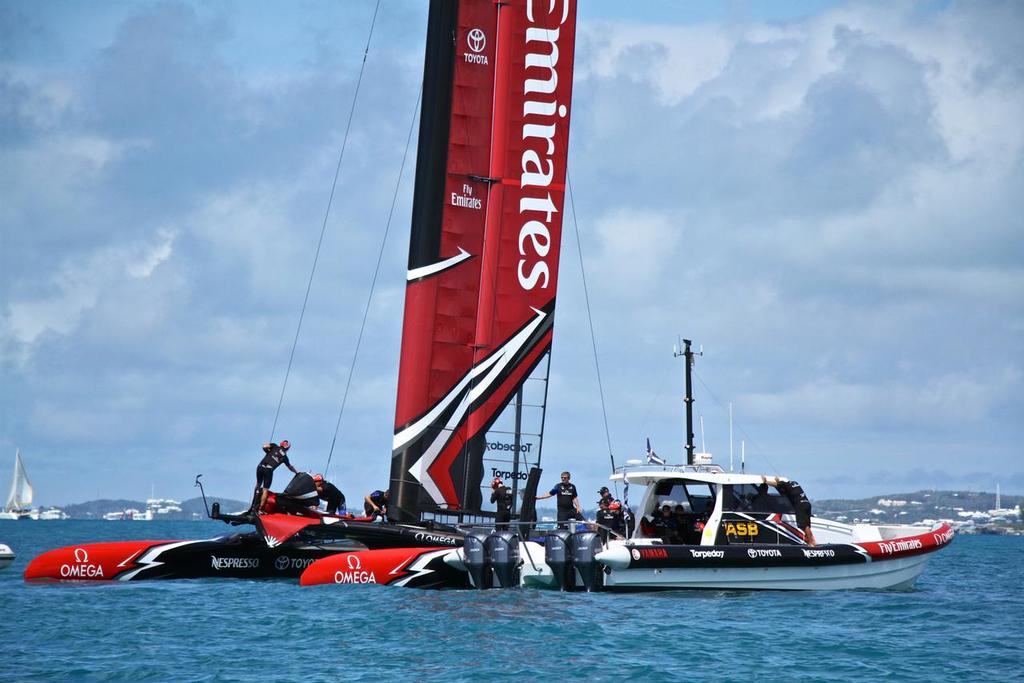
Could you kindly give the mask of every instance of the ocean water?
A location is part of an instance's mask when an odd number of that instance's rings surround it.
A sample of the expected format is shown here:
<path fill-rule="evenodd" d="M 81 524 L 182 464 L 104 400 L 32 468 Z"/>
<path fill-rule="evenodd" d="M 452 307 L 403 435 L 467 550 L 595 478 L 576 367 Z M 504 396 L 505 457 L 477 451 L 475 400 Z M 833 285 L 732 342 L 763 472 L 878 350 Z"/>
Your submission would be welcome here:
<path fill-rule="evenodd" d="M 21 577 L 28 560 L 46 549 L 90 541 L 214 537 L 225 529 L 217 522 L 0 522 L 0 539 L 19 554 L 13 565 L 0 571 L 0 680 L 348 681 L 517 679 L 556 676 L 565 680 L 724 681 L 779 680 L 861 681 L 866 680 L 981 681 L 1024 680 L 1024 537 L 961 536 L 933 557 L 915 590 L 900 592 L 755 592 L 685 591 L 643 594 L 566 594 L 537 590 L 429 591 L 361 585 L 300 587 L 293 581 L 186 580 L 104 584 L 28 585 Z"/>

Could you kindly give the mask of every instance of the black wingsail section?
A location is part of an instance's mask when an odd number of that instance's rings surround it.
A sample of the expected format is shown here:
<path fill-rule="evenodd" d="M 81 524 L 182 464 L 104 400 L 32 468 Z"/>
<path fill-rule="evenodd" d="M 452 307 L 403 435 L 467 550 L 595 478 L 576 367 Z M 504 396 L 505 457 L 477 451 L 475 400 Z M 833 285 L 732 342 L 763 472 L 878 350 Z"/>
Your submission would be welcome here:
<path fill-rule="evenodd" d="M 458 0 L 442 1 L 432 0 L 428 22 L 418 147 L 412 213 L 412 227 L 410 235 L 409 271 L 438 261 L 440 250 L 445 188 L 445 176 L 443 171 L 447 162 L 452 93 L 452 72 L 455 52 L 452 37 L 457 25 Z"/>

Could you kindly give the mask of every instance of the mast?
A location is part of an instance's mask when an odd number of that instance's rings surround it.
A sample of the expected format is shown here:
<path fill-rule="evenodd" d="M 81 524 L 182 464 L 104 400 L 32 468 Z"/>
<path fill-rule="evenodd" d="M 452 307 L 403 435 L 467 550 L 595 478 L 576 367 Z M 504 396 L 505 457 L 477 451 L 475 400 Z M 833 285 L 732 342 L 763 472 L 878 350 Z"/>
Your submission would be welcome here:
<path fill-rule="evenodd" d="M 692 342 L 688 339 L 682 339 L 683 351 L 679 351 L 677 346 L 674 353 L 675 357 L 683 356 L 685 364 L 684 374 L 685 378 L 685 396 L 684 400 L 686 411 L 686 465 L 694 465 L 694 451 L 693 412 L 692 381 L 691 374 L 694 357 L 691 347 Z"/>

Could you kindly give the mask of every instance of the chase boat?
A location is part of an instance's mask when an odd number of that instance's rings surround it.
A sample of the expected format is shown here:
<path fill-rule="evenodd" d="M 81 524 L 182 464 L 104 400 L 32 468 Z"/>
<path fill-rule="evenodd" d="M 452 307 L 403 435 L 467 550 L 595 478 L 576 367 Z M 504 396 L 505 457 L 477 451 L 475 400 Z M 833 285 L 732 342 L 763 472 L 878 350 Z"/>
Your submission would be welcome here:
<path fill-rule="evenodd" d="M 911 587 L 927 565 L 928 555 L 948 544 L 955 534 L 947 524 L 934 526 L 847 524 L 812 516 L 811 524 L 817 545 L 808 546 L 802 531 L 796 527 L 793 510 L 787 498 L 772 494 L 761 505 L 755 502 L 760 475 L 730 473 L 715 465 L 668 467 L 650 466 L 618 472 L 611 478 L 648 486 L 638 516 L 646 522 L 662 505 L 682 506 L 681 528 L 671 540 L 656 526 L 643 522 L 634 538 L 609 540 L 594 557 L 604 568 L 599 577 L 604 588 L 615 590 L 641 590 L 674 588 L 753 589 L 895 589 Z"/>

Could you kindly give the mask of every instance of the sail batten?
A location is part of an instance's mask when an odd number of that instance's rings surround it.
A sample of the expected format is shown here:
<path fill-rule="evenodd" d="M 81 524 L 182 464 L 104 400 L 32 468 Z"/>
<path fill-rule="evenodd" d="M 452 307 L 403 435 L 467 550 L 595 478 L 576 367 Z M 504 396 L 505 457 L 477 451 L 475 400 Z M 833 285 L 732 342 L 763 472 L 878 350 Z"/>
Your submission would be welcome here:
<path fill-rule="evenodd" d="M 428 511 L 480 512 L 485 451 L 498 464 L 511 447 L 519 459 L 520 440 L 511 445 L 489 441 L 486 435 L 551 348 L 565 174 L 575 26 L 575 0 L 536 3 L 525 0 L 435 0 L 431 3 L 424 71 L 424 87 L 391 472 L 391 507 L 399 521 L 413 521 Z M 536 465 L 540 442 L 530 455 Z"/>

